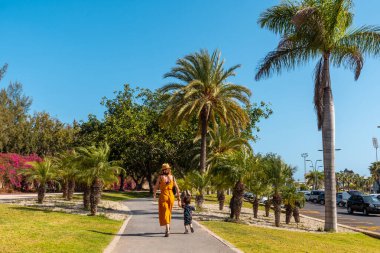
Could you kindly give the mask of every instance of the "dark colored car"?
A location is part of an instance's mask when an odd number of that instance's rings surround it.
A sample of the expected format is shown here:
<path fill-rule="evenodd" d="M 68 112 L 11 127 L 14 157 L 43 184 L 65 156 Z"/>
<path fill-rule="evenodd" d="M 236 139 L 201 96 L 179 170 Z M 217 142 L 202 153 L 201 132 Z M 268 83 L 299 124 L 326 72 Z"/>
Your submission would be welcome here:
<path fill-rule="evenodd" d="M 254 194 L 249 192 L 245 192 L 243 195 L 243 199 L 246 201 L 253 201 L 255 197 L 255 196 Z"/>
<path fill-rule="evenodd" d="M 325 193 L 324 192 L 318 195 L 317 203 L 321 204 L 322 205 L 326 204 L 325 203 Z"/>
<path fill-rule="evenodd" d="M 373 196 L 367 195 L 353 195 L 348 199 L 347 204 L 347 209 L 348 213 L 352 214 L 355 211 L 359 212 L 363 212 L 364 215 L 367 215 L 371 213 L 378 214 L 380 214 L 380 200 Z"/>
<path fill-rule="evenodd" d="M 319 201 L 319 195 L 324 194 L 324 191 L 318 190 L 313 190 L 312 192 L 311 190 L 309 201 L 311 202 L 318 203 Z"/>

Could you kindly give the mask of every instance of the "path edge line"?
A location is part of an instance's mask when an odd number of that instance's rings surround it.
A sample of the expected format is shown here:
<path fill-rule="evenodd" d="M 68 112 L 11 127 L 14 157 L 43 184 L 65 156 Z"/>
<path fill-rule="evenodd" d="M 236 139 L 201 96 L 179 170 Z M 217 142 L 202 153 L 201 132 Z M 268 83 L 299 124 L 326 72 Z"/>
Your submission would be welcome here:
<path fill-rule="evenodd" d="M 117 244 L 121 237 L 121 236 L 126 228 L 127 225 L 133 216 L 129 208 L 124 204 L 126 207 L 128 216 L 124 221 L 118 232 L 114 237 L 110 243 L 108 245 L 103 251 L 103 253 L 111 253 L 115 248 Z"/>
<path fill-rule="evenodd" d="M 221 242 L 228 247 L 233 251 L 237 253 L 245 253 L 239 249 L 235 246 L 226 240 L 217 235 L 206 227 L 197 221 L 195 220 L 192 221 L 197 224 L 199 226 L 209 234 Z"/>

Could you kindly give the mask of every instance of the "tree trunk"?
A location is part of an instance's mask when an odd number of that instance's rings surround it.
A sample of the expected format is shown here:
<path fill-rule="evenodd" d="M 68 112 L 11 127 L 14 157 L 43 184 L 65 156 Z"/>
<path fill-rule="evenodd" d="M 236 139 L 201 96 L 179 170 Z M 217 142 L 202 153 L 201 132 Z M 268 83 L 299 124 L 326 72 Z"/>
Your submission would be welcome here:
<path fill-rule="evenodd" d="M 208 110 L 205 108 L 203 108 L 201 114 L 201 146 L 200 165 L 200 170 L 202 174 L 205 173 L 206 169 L 206 158 L 207 146 L 207 142 L 208 118 Z"/>
<path fill-rule="evenodd" d="M 258 218 L 258 212 L 259 202 L 259 198 L 256 196 L 253 203 L 253 212 L 254 218 Z"/>
<path fill-rule="evenodd" d="M 296 205 L 293 210 L 293 214 L 295 222 L 298 224 L 300 222 L 300 218 L 299 207 Z"/>
<path fill-rule="evenodd" d="M 197 208 L 201 209 L 203 208 L 204 198 L 203 194 L 201 193 L 202 194 L 197 194 L 195 197 L 196 204 Z"/>
<path fill-rule="evenodd" d="M 119 191 L 124 191 L 124 189 L 125 175 L 123 171 L 122 171 L 119 176 L 120 176 L 120 182 Z"/>
<path fill-rule="evenodd" d="M 324 55 L 324 64 L 323 68 L 324 74 L 324 81 L 323 79 L 324 90 L 323 109 L 324 107 L 323 118 L 322 130 L 323 148 L 323 153 L 325 185 L 325 231 L 329 231 L 333 232 L 337 231 L 337 220 L 336 197 L 335 172 L 335 117 L 334 106 L 331 87 L 329 68 L 329 55 Z"/>
<path fill-rule="evenodd" d="M 62 188 L 63 193 L 62 196 L 64 199 L 67 199 L 68 189 L 68 180 L 64 180 Z"/>
<path fill-rule="evenodd" d="M 217 193 L 217 197 L 219 204 L 219 210 L 223 210 L 224 206 L 225 198 L 225 194 L 223 190 L 218 190 Z"/>
<path fill-rule="evenodd" d="M 286 214 L 286 224 L 289 224 L 290 223 L 293 212 L 293 208 L 289 205 L 288 204 L 285 206 Z"/>
<path fill-rule="evenodd" d="M 280 226 L 281 208 L 281 196 L 279 194 L 275 194 L 273 197 L 273 202 L 275 217 L 275 226 L 278 227 Z"/>
<path fill-rule="evenodd" d="M 86 185 L 84 188 L 83 197 L 83 205 L 85 210 L 89 210 L 90 208 L 90 191 L 91 193 L 90 187 Z"/>
<path fill-rule="evenodd" d="M 45 197 L 46 189 L 46 184 L 40 184 L 38 188 L 38 203 L 41 204 L 43 203 Z"/>
<path fill-rule="evenodd" d="M 237 222 L 240 218 L 240 216 L 243 198 L 244 188 L 244 184 L 239 180 L 235 185 L 234 190 L 233 188 L 233 193 L 232 197 L 230 201 L 230 207 L 231 211 L 230 216 L 231 219 L 235 219 Z"/>
<path fill-rule="evenodd" d="M 149 188 L 150 193 L 153 194 L 153 190 L 154 186 L 153 184 L 152 175 L 150 174 L 149 173 L 146 177 L 148 182 Z"/>
<path fill-rule="evenodd" d="M 268 197 L 268 199 L 265 203 L 265 217 L 269 217 L 269 215 L 271 203 L 270 199 Z"/>
<path fill-rule="evenodd" d="M 75 189 L 75 179 L 70 179 L 68 182 L 67 196 L 67 200 L 70 201 L 72 200 Z"/>
<path fill-rule="evenodd" d="M 96 215 L 97 211 L 97 207 L 100 201 L 102 184 L 101 185 L 101 180 L 98 178 L 96 178 L 93 182 L 91 187 L 90 202 L 90 207 L 91 215 Z"/>

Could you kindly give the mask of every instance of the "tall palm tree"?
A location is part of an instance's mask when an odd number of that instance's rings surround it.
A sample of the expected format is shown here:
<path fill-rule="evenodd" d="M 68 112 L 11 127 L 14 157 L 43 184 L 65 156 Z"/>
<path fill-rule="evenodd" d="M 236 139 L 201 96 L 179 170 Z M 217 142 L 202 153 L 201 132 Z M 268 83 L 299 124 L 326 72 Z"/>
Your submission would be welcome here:
<path fill-rule="evenodd" d="M 47 183 L 54 181 L 55 181 L 56 175 L 56 168 L 53 163 L 51 159 L 47 158 L 44 159 L 46 160 L 39 162 L 29 162 L 29 163 L 32 167 L 31 169 L 27 169 L 22 172 L 22 174 L 26 176 L 27 180 L 31 182 L 37 182 L 38 199 L 38 203 L 42 204 L 44 200 L 46 192 L 46 187 Z"/>
<path fill-rule="evenodd" d="M 117 175 L 119 174 L 120 168 L 119 166 L 114 166 L 112 162 L 109 162 L 110 148 L 107 144 L 105 144 L 98 147 L 92 146 L 85 148 L 86 147 L 81 147 L 77 149 L 79 159 L 80 163 L 80 168 L 82 169 L 81 174 L 82 179 L 86 179 L 85 181 L 91 183 L 90 192 L 90 209 L 91 215 L 96 215 L 98 205 L 100 200 L 102 188 L 106 183 L 110 183 L 118 181 Z"/>
<path fill-rule="evenodd" d="M 352 0 L 296 0 L 292 1 L 284 1 L 280 4 L 270 8 L 262 13 L 258 21 L 261 26 L 267 28 L 282 37 L 278 47 L 264 58 L 260 64 L 255 78 L 258 80 L 270 75 L 275 72 L 280 73 L 282 69 L 290 70 L 302 65 L 311 60 L 319 59 L 315 69 L 314 102 L 318 120 L 318 129 L 322 131 L 326 199 L 325 210 L 325 230 L 332 231 L 337 231 L 335 164 L 335 116 L 330 75 L 330 64 L 338 67 L 342 66 L 354 70 L 355 80 L 359 78 L 363 65 L 365 55 L 380 55 L 380 26 L 364 26 L 352 30 L 353 13 L 352 13 Z"/>
<path fill-rule="evenodd" d="M 272 154 L 265 158 L 265 171 L 267 182 L 271 185 L 272 189 L 272 199 L 274 208 L 275 216 L 275 224 L 278 228 L 280 226 L 281 204 L 282 203 L 281 192 L 286 185 L 291 184 L 293 180 L 292 178 L 295 168 L 288 165 L 278 156 Z"/>
<path fill-rule="evenodd" d="M 227 81 L 229 77 L 235 76 L 235 70 L 241 66 L 236 65 L 226 70 L 224 68 L 224 60 L 221 59 L 219 51 L 216 50 L 210 55 L 206 49 L 199 52 L 190 54 L 181 59 L 177 59 L 176 66 L 172 70 L 163 76 L 166 78 L 174 78 L 175 82 L 169 84 L 161 88 L 162 93 L 171 92 L 171 97 L 168 106 L 163 113 L 162 122 L 172 122 L 177 124 L 185 120 L 189 120 L 195 117 L 199 121 L 201 138 L 200 170 L 203 174 L 206 170 L 206 161 L 207 143 L 206 138 L 210 121 L 216 124 L 220 122 L 237 131 L 245 128 L 248 124 L 249 118 L 245 110 L 241 107 L 241 103 L 248 106 L 251 93 L 249 89 L 240 85 L 234 84 Z"/>

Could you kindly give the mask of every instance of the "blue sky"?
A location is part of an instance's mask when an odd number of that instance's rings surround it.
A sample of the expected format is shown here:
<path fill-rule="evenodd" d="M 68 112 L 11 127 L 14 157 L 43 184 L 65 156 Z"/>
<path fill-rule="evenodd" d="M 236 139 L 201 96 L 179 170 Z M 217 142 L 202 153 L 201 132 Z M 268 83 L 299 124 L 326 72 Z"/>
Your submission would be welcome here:
<path fill-rule="evenodd" d="M 162 77 L 175 63 L 176 59 L 201 48 L 221 50 L 227 66 L 242 64 L 242 68 L 237 71 L 237 76 L 232 81 L 250 87 L 253 92 L 252 100 L 271 102 L 274 115 L 261 123 L 260 140 L 253 145 L 256 152 L 277 152 L 289 163 L 298 167 L 297 179 L 303 176 L 303 161 L 300 154 L 307 151 L 311 160 L 321 159 L 321 133 L 317 131 L 316 120 L 312 102 L 313 92 L 312 71 L 316 62 L 302 68 L 258 82 L 253 79 L 255 69 L 259 60 L 270 50 L 276 46 L 278 39 L 274 34 L 259 28 L 256 22 L 259 14 L 267 8 L 281 1 L 275 0 L 257 1 L 247 0 L 205 0 L 182 1 L 171 0 L 85 1 L 0 0 L 0 65 L 6 62 L 10 65 L 6 76 L 0 84 L 2 88 L 11 81 L 20 81 L 24 86 L 25 93 L 34 99 L 32 111 L 46 111 L 65 122 L 86 119 L 90 113 L 102 116 L 104 109 L 99 103 L 103 96 L 111 97 L 114 90 L 120 90 L 124 83 L 154 89 L 167 83 Z M 368 166 L 376 158 L 371 139 L 375 136 L 380 137 L 380 130 L 375 127 L 380 124 L 380 59 L 366 59 L 362 75 L 356 83 L 348 70 L 332 70 L 332 81 L 336 110 L 336 147 L 343 149 L 336 154 L 336 170 L 352 169 L 361 174 L 368 175 Z M 355 16 L 355 25 L 372 24 L 380 25 L 379 13 L 380 1 L 376 0 L 355 1 Z"/>

